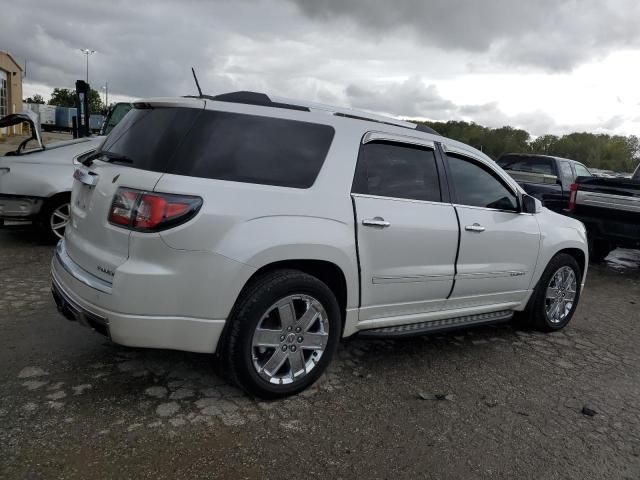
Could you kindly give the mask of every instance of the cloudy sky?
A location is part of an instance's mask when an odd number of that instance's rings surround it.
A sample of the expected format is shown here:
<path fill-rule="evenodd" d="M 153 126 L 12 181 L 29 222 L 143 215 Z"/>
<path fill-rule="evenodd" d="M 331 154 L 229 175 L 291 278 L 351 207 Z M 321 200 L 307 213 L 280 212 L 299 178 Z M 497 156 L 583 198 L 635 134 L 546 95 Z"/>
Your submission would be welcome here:
<path fill-rule="evenodd" d="M 85 60 L 80 47 L 98 50 L 90 59 L 90 82 L 95 89 L 108 81 L 112 99 L 195 94 L 190 67 L 195 66 L 205 93 L 213 94 L 235 90 L 255 90 L 271 94 L 369 110 L 398 116 L 439 120 L 463 119 L 494 127 L 508 124 L 526 129 L 535 135 L 581 131 L 627 134 L 640 134 L 640 3 L 636 0 L 411 0 L 162 0 L 154 1 L 22 0 L 3 4 L 0 28 L 0 50 L 7 50 L 28 66 L 24 97 L 37 93 L 49 96 L 52 87 L 73 87 L 75 79 L 84 78 Z"/>

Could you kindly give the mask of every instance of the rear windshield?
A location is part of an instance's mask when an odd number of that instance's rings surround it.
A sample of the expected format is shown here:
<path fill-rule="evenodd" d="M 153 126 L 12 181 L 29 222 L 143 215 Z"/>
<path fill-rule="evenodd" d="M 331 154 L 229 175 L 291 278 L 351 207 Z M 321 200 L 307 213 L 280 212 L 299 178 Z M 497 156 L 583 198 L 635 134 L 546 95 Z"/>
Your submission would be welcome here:
<path fill-rule="evenodd" d="M 178 108 L 165 108 L 143 109 L 135 108 L 127 113 L 124 117 L 111 132 L 103 144 L 100 150 L 110 152 L 127 157 L 130 160 L 126 164 L 141 169 L 167 173 L 169 162 L 177 147 L 196 120 L 201 111 L 196 109 Z"/>
<path fill-rule="evenodd" d="M 522 155 L 512 156 L 508 155 L 500 158 L 497 162 L 499 166 L 506 170 L 552 175 L 556 175 L 553 159 L 549 158 L 530 156 L 520 156 Z"/>
<path fill-rule="evenodd" d="M 300 188 L 308 188 L 314 183 L 330 147 L 335 130 L 330 126 L 291 120 L 215 111 L 184 108 L 155 108 L 151 109 L 133 109 L 114 129 L 101 149 L 129 157 L 132 167 L 181 175 L 251 183 Z"/>

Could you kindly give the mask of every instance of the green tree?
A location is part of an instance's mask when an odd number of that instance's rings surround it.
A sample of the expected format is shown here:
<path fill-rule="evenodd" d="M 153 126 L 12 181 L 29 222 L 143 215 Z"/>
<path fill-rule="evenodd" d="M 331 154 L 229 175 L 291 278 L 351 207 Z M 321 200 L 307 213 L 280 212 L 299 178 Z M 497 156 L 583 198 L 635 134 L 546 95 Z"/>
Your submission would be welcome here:
<path fill-rule="evenodd" d="M 532 140 L 528 132 L 508 126 L 492 129 L 473 123 L 461 121 L 451 121 L 447 122 L 417 122 L 426 124 L 444 136 L 463 142 L 481 150 L 495 160 L 505 153 L 532 153 L 558 156 L 577 160 L 590 167 L 612 170 L 620 172 L 632 172 L 640 160 L 640 139 L 634 135 L 626 137 L 618 135 L 596 134 L 585 132 L 576 132 L 561 136 L 546 134 Z"/>
<path fill-rule="evenodd" d="M 49 104 L 64 107 L 76 107 L 76 94 L 75 90 L 60 88 L 54 88 Z M 95 90 L 91 88 L 89 95 L 89 112 L 92 114 L 96 113 L 97 114 L 102 113 L 104 107 L 99 93 Z"/>
<path fill-rule="evenodd" d="M 49 101 L 49 105 L 52 105 L 64 107 L 75 107 L 75 90 L 68 89 L 64 88 L 54 88 L 51 97 Z"/>
<path fill-rule="evenodd" d="M 26 103 L 35 104 L 45 104 L 44 98 L 40 95 L 36 93 L 33 97 L 29 97 L 23 101 Z"/>

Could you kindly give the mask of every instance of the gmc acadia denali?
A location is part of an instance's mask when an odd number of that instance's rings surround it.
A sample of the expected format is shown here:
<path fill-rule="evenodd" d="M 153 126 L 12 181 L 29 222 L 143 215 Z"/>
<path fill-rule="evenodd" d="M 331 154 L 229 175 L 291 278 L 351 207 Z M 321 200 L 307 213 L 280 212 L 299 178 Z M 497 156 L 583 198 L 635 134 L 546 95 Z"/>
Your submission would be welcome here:
<path fill-rule="evenodd" d="M 52 288 L 59 310 L 68 318 L 89 326 L 122 345 L 217 353 L 224 373 L 249 393 L 269 399 L 297 393 L 315 381 L 331 361 L 340 338 L 357 334 L 375 336 L 411 335 L 509 320 L 515 315 L 539 330 L 552 331 L 565 327 L 576 310 L 588 263 L 585 229 L 580 222 L 545 209 L 483 153 L 414 124 L 361 112 L 275 98 L 253 92 L 237 92 L 224 95 L 138 101 L 100 147 L 77 168 L 71 198 L 71 220 L 52 260 Z"/>

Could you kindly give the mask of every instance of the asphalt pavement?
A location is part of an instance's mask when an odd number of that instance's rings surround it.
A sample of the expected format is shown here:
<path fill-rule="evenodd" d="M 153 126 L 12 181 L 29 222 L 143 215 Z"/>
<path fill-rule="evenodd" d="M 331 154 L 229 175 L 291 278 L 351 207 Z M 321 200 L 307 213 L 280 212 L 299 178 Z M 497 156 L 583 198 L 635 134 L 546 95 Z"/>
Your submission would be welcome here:
<path fill-rule="evenodd" d="M 270 403 L 251 399 L 214 373 L 213 356 L 169 351 L 123 348 L 57 314 L 50 292 L 49 270 L 52 248 L 28 230 L 0 231 L 0 479 L 70 478 L 219 478 L 223 479 L 354 478 L 434 478 L 640 479 L 640 254 L 630 251 L 617 251 L 607 264 L 592 266 L 579 309 L 571 324 L 562 333 L 544 334 L 519 330 L 510 324 L 402 340 L 347 340 L 342 343 L 336 360 L 315 387 L 294 398 Z"/>

